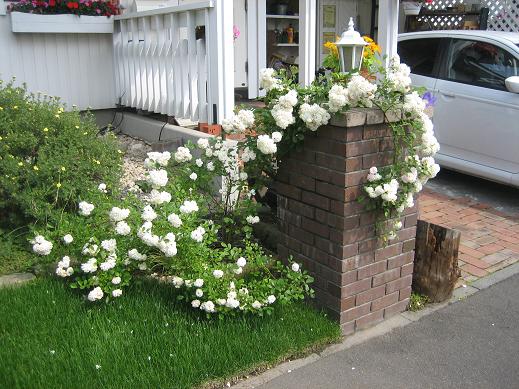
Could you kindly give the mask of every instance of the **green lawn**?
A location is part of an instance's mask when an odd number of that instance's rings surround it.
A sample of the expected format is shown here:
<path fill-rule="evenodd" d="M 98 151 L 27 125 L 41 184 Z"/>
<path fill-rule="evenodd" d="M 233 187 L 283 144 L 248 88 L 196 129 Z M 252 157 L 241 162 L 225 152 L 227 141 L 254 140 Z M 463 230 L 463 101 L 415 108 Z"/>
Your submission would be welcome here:
<path fill-rule="evenodd" d="M 278 308 L 272 316 L 264 318 L 254 317 L 240 317 L 221 320 L 207 318 L 175 301 L 175 288 L 150 281 L 139 282 L 127 291 L 125 297 L 113 303 L 93 306 L 84 301 L 82 296 L 67 288 L 60 280 L 40 279 L 21 287 L 0 289 L 0 381 L 3 388 L 190 388 L 215 380 L 220 380 L 249 372 L 266 364 L 272 364 L 339 339 L 340 335 L 339 326 L 303 303 Z"/>

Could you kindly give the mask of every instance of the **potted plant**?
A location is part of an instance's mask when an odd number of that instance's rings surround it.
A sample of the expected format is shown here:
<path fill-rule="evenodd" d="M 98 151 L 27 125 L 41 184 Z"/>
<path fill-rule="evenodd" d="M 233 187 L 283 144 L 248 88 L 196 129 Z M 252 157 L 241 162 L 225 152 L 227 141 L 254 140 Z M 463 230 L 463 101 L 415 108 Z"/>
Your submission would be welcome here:
<path fill-rule="evenodd" d="M 118 7 L 110 1 L 102 0 L 34 0 L 30 1 L 26 0 L 22 0 L 16 3 L 12 3 L 8 6 L 8 10 L 11 14 L 12 32 L 19 32 L 44 33 L 113 33 L 113 16 L 119 13 Z"/>

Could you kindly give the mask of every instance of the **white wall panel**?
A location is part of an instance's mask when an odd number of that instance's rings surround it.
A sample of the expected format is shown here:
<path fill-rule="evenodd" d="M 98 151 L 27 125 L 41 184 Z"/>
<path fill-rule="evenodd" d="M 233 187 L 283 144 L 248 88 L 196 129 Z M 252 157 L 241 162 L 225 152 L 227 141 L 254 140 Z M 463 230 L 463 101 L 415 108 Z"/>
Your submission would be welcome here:
<path fill-rule="evenodd" d="M 25 82 L 31 92 L 42 92 L 54 96 L 58 96 L 69 106 L 76 104 L 81 110 L 90 107 L 94 109 L 102 109 L 115 107 L 116 100 L 114 84 L 112 34 L 26 33 L 12 33 L 10 15 L 0 16 L 0 78 L 6 81 L 15 76 L 18 84 Z"/>

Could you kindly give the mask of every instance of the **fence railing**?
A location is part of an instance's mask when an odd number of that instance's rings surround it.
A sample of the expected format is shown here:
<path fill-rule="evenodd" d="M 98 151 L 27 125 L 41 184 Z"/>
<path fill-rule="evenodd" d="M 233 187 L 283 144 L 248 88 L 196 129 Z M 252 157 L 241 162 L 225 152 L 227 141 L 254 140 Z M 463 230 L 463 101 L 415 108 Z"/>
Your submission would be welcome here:
<path fill-rule="evenodd" d="M 214 123 L 231 113 L 234 104 L 233 85 L 223 85 L 218 74 L 226 68 L 233 72 L 232 59 L 227 58 L 216 49 L 223 46 L 226 38 L 222 28 L 221 11 L 216 8 L 225 4 L 225 0 L 216 0 L 127 14 L 115 18 L 114 35 L 114 63 L 116 79 L 116 93 L 122 105 L 179 118 L 188 118 L 194 121 Z M 232 31 L 229 37 L 232 46 Z"/>

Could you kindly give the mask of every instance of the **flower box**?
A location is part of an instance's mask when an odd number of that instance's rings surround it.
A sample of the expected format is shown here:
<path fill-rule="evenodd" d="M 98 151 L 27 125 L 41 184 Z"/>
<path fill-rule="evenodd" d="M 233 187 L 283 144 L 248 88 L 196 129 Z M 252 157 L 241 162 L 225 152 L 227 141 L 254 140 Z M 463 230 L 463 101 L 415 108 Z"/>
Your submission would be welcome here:
<path fill-rule="evenodd" d="M 419 15 L 421 10 L 422 4 L 419 2 L 403 2 L 402 4 L 403 10 L 405 15 Z"/>
<path fill-rule="evenodd" d="M 31 33 L 113 33 L 113 17 L 99 16 L 88 16 L 86 15 L 80 16 L 69 14 L 46 15 L 17 12 L 12 12 L 11 16 L 12 32 Z"/>

